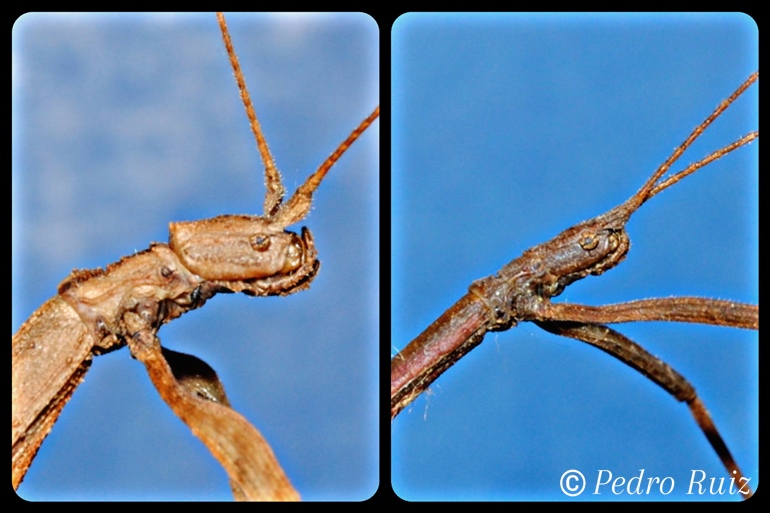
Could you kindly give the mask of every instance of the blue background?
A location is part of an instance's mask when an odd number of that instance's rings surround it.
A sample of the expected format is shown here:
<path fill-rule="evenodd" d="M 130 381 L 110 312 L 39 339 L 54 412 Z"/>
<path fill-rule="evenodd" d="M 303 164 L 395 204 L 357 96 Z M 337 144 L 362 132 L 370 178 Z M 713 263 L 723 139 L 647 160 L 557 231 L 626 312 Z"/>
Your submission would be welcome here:
<path fill-rule="evenodd" d="M 237 90 L 214 15 L 29 15 L 19 18 L 13 29 L 13 331 L 52 294 L 72 269 L 102 267 L 155 241 L 166 241 L 169 221 L 200 219 L 226 213 L 261 214 L 264 195 L 262 165 Z M 336 164 L 315 196 L 314 208 L 304 223 L 314 234 L 323 267 L 309 290 L 285 298 L 250 298 L 243 295 L 221 296 L 160 330 L 165 346 L 201 357 L 218 371 L 234 407 L 262 431 L 303 499 L 366 499 L 378 486 L 377 392 L 379 321 L 379 204 L 379 120 Z M 142 366 L 123 350 L 97 358 L 44 445 L 18 491 L 26 499 L 231 499 L 226 472 L 155 393 Z M 289 190 L 293 191 L 379 102 L 379 31 L 373 19 L 362 15 L 229 15 L 230 30 L 266 137 Z"/>
<path fill-rule="evenodd" d="M 708 114 L 758 67 L 756 24 L 746 15 L 455 15 L 408 14 L 398 19 L 393 29 L 392 310 L 392 356 L 465 293 L 471 281 L 493 273 L 527 248 L 626 200 Z M 441 377 L 392 423 L 393 488 L 406 499 L 567 499 L 558 488 L 561 474 L 578 468 L 593 483 L 600 468 L 616 476 L 672 477 L 676 484 L 672 498 L 698 499 L 684 493 L 693 468 L 719 479 L 727 474 L 687 410 L 659 387 L 600 350 L 523 324 L 507 332 L 488 334 L 483 343 Z M 573 284 L 556 300 L 598 305 L 643 298 L 691 295 L 758 303 L 757 142 L 703 169 L 646 203 L 627 225 L 633 245 L 626 260 L 611 272 Z M 729 328 L 655 322 L 617 325 L 618 329 L 669 363 L 694 384 L 744 473 L 758 486 L 757 332 Z M 675 171 L 758 128 L 756 84 L 705 132 L 681 160 Z M 628 495 L 616 496 L 606 489 L 600 496 L 584 492 L 580 500 L 639 499 Z"/>

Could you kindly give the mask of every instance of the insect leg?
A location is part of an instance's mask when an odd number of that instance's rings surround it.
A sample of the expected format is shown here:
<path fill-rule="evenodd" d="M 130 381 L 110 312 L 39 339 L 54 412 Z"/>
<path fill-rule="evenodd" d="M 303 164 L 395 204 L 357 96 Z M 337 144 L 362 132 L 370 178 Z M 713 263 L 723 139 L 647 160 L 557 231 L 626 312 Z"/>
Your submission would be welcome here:
<path fill-rule="evenodd" d="M 615 323 L 645 321 L 657 321 L 688 322 L 758 330 L 758 305 L 747 304 L 734 301 L 695 297 L 674 297 L 638 300 L 608 305 L 593 306 L 565 303 L 542 303 L 545 314 L 540 318 L 546 320 L 610 324 Z"/>
<path fill-rule="evenodd" d="M 546 322 L 536 321 L 537 326 L 552 333 L 582 341 L 597 347 L 632 367 L 663 388 L 679 401 L 686 402 L 698 425 L 712 446 L 730 475 L 739 483 L 747 482 L 717 429 L 710 415 L 691 384 L 670 366 L 647 351 L 641 346 L 613 329 L 601 325 L 570 322 Z M 752 494 L 750 490 L 741 494 L 745 500 Z"/>
<path fill-rule="evenodd" d="M 242 416 L 218 400 L 212 400 L 200 391 L 199 380 L 179 382 L 162 352 L 160 342 L 155 333 L 138 315 L 128 311 L 124 316 L 130 335 L 126 338 L 133 356 L 144 364 L 151 380 L 163 399 L 175 413 L 209 449 L 229 474 L 234 495 L 239 500 L 299 500 L 299 496 L 292 486 L 263 436 Z"/>

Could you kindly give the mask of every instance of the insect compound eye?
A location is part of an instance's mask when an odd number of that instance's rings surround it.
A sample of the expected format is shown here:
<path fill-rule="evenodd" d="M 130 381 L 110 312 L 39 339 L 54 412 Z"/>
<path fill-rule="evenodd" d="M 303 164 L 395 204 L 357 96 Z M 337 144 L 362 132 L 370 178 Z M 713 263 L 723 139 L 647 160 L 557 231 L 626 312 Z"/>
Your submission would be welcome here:
<path fill-rule="evenodd" d="M 599 239 L 594 233 L 589 233 L 584 235 L 580 238 L 579 243 L 582 249 L 588 251 L 595 249 L 599 243 Z"/>
<path fill-rule="evenodd" d="M 270 237 L 262 234 L 254 234 L 249 238 L 250 246 L 257 251 L 262 252 L 266 251 L 270 248 L 271 242 Z"/>

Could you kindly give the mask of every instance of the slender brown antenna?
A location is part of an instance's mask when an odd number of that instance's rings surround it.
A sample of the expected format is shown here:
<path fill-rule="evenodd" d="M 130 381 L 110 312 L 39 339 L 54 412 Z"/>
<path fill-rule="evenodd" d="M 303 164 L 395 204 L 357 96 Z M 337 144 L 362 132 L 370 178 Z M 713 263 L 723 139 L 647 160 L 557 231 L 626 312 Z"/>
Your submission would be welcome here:
<path fill-rule="evenodd" d="M 299 186 L 288 202 L 281 207 L 275 216 L 281 225 L 288 226 L 301 220 L 308 214 L 312 201 L 312 195 L 327 173 L 340 157 L 352 144 L 374 121 L 379 115 L 379 106 L 377 106 L 371 114 L 362 121 L 338 147 L 301 186 Z"/>
<path fill-rule="evenodd" d="M 281 204 L 286 191 L 283 185 L 279 170 L 276 166 L 256 116 L 239 62 L 233 46 L 223 12 L 217 12 L 217 17 L 226 49 L 245 110 L 253 133 L 256 139 L 258 148 L 265 168 L 265 185 L 267 190 L 264 205 L 264 214 L 271 217 Z"/>
<path fill-rule="evenodd" d="M 374 121 L 379 115 L 379 105 L 350 134 L 307 180 L 295 192 L 287 203 L 281 204 L 286 191 L 282 183 L 281 177 L 270 152 L 254 110 L 236 54 L 234 50 L 223 13 L 218 12 L 217 16 L 225 45 L 245 109 L 253 132 L 257 141 L 257 145 L 265 167 L 265 184 L 267 189 L 264 206 L 264 215 L 284 227 L 288 226 L 304 219 L 308 214 L 312 204 L 312 196 L 330 169 L 345 152 Z"/>
<path fill-rule="evenodd" d="M 718 107 L 698 126 L 690 134 L 686 139 L 653 174 L 642 187 L 628 202 L 638 202 L 634 211 L 650 198 L 706 165 L 724 156 L 734 150 L 750 142 L 758 137 L 758 131 L 752 132 L 742 137 L 736 141 L 714 152 L 703 159 L 690 165 L 683 170 L 671 176 L 659 184 L 655 183 L 668 171 L 671 166 L 706 129 L 719 116 L 749 87 L 758 79 L 758 71 L 751 74 L 736 90 L 731 96 L 722 101 Z"/>
<path fill-rule="evenodd" d="M 759 131 L 754 131 L 744 136 L 732 143 L 714 152 L 698 162 L 692 164 L 681 171 L 676 173 L 654 187 L 648 194 L 647 200 L 687 176 L 693 173 L 702 167 L 722 157 L 728 153 L 750 142 L 759 136 Z"/>

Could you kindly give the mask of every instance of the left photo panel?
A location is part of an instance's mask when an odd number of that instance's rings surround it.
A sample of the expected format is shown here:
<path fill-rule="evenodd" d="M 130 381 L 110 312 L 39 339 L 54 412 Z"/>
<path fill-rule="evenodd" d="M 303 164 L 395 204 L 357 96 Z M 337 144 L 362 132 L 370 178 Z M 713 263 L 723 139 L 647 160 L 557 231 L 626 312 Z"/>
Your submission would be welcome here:
<path fill-rule="evenodd" d="M 27 500 L 233 500 L 228 472 L 160 397 L 143 364 L 131 357 L 123 322 L 147 287 L 141 276 L 129 287 L 122 276 L 120 296 L 100 292 L 75 305 L 82 319 L 97 309 L 100 313 L 75 342 L 76 330 L 56 331 L 62 310 L 49 305 L 73 270 L 102 268 L 148 249 L 152 243 L 169 244 L 169 223 L 194 222 L 226 215 L 260 216 L 259 227 L 243 236 L 253 251 L 276 250 L 277 237 L 293 232 L 281 266 L 257 261 L 257 274 L 219 273 L 230 227 L 195 246 L 206 264 L 199 268 L 179 254 L 181 271 L 189 272 L 189 289 L 169 299 L 170 285 L 158 288 L 164 299 L 150 301 L 152 324 L 164 348 L 197 356 L 217 371 L 232 408 L 260 432 L 301 500 L 363 501 L 374 495 L 380 484 L 379 382 L 379 215 L 380 153 L 379 26 L 367 14 L 226 14 L 227 24 L 259 124 L 287 192 L 266 195 L 265 149 L 258 150 L 215 14 L 26 14 L 14 23 L 12 37 L 12 246 L 12 332 L 16 334 L 36 311 L 45 337 L 13 344 L 14 387 L 24 379 L 15 364 L 37 358 L 61 358 L 61 383 L 39 383 L 35 397 L 13 390 L 14 451 L 28 450 L 34 457 L 15 493 Z M 290 199 L 338 148 L 343 150 L 319 184 L 314 182 L 311 205 Z M 50 410 L 63 408 L 37 450 L 22 447 Z M 71 341 L 78 351 L 52 356 L 46 345 Z M 111 339 L 117 349 L 96 357 L 101 336 Z M 83 382 L 66 377 L 82 367 Z M 66 405 L 59 404 L 69 387 L 75 389 Z M 290 279 L 298 268 L 307 273 Z"/>

